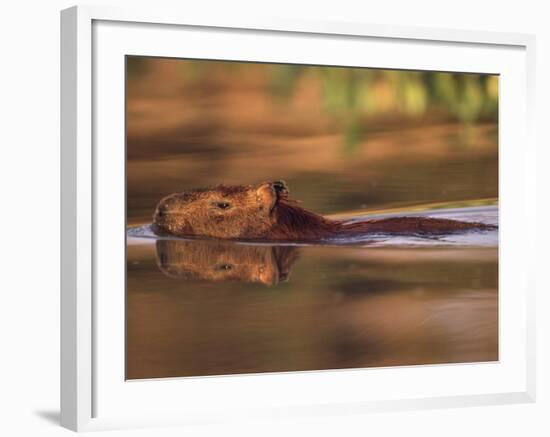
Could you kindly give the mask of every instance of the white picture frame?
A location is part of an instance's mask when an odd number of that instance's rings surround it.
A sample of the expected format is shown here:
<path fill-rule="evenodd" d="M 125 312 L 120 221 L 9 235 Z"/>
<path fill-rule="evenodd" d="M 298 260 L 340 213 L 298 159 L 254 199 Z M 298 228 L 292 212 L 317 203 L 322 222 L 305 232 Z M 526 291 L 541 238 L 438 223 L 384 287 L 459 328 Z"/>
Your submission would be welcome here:
<path fill-rule="evenodd" d="M 535 39 L 532 35 L 436 29 L 352 23 L 293 21 L 284 19 L 244 17 L 234 21 L 214 16 L 194 16 L 187 11 L 129 10 L 106 7 L 79 6 L 62 11 L 61 16 L 61 236 L 61 425 L 76 431 L 127 427 L 177 425 L 318 414 L 345 414 L 378 411 L 529 402 L 535 399 L 534 287 L 529 259 L 524 254 L 534 252 L 535 216 L 526 205 L 534 205 L 535 147 L 533 136 L 534 70 Z M 124 289 L 119 270 L 110 271 L 107 265 L 120 265 L 123 215 L 112 220 L 113 226 L 106 226 L 101 210 L 119 211 L 120 190 L 109 188 L 124 185 L 124 156 L 123 115 L 124 101 L 120 99 L 120 70 L 125 54 L 138 54 L 183 57 L 177 39 L 194 37 L 193 51 L 185 54 L 211 59 L 224 59 L 224 39 L 242 43 L 243 60 L 300 62 L 300 53 L 289 50 L 288 44 L 310 49 L 309 63 L 323 63 L 321 56 L 330 56 L 339 65 L 350 65 L 346 58 L 346 44 L 384 44 L 387 49 L 370 66 L 498 73 L 506 80 L 501 82 L 500 209 L 500 284 L 516 289 L 515 294 L 503 292 L 500 297 L 500 339 L 504 354 L 498 363 L 388 369 L 348 370 L 257 375 L 175 379 L 152 382 L 125 382 L 120 372 L 123 351 L 119 351 L 123 335 L 122 320 L 118 321 Z M 352 393 L 345 387 L 368 382 L 373 394 Z M 270 42 L 271 54 L 254 46 L 251 37 Z M 251 403 L 258 387 L 270 395 L 268 401 Z M 190 400 L 175 402 L 183 384 Z M 513 235 L 517 224 L 524 223 L 521 237 Z M 387 380 L 397 381 L 400 388 L 389 389 Z M 288 387 L 297 387 L 298 394 L 289 392 Z M 108 87 L 103 80 L 112 73 Z M 314 50 L 323 43 L 323 53 Z M 419 385 L 410 384 L 412 375 Z M 421 54 L 413 61 L 411 53 Z"/>

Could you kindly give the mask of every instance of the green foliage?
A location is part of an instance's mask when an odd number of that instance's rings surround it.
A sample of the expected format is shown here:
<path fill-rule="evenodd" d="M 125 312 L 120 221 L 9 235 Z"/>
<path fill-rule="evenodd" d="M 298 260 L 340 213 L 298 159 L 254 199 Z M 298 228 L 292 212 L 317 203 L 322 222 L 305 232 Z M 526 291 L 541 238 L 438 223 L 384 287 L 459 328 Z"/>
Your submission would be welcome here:
<path fill-rule="evenodd" d="M 272 70 L 271 91 L 274 95 L 282 98 L 286 98 L 290 97 L 295 87 L 296 83 L 302 74 L 303 72 L 303 67 L 299 66 L 282 64 L 272 65 Z"/>
<path fill-rule="evenodd" d="M 344 128 L 344 150 L 346 154 L 351 154 L 356 151 L 357 147 L 360 143 L 364 136 L 364 127 L 360 120 L 356 118 L 352 118 Z"/>
<path fill-rule="evenodd" d="M 302 66 L 284 65 L 271 66 L 271 89 L 274 94 L 286 99 L 291 98 L 298 82 L 306 72 L 317 76 L 325 110 L 336 117 L 342 124 L 345 150 L 352 152 L 363 137 L 364 127 L 363 119 L 379 115 L 398 115 L 410 118 L 425 116 L 437 113 L 442 114 L 450 119 L 468 124 L 474 123 L 483 118 L 496 120 L 498 116 L 498 76 L 478 74 L 385 70 L 359 68 L 327 67 L 310 68 Z"/>
<path fill-rule="evenodd" d="M 498 117 L 498 76 L 484 74 L 394 70 L 366 68 L 332 67 L 280 64 L 252 64 L 253 71 L 249 69 L 251 64 L 239 62 L 215 61 L 178 63 L 182 75 L 189 84 L 201 86 L 217 80 L 243 81 L 242 73 L 253 75 L 268 72 L 268 90 L 272 96 L 282 101 L 290 101 L 303 78 L 318 87 L 323 110 L 341 126 L 344 151 L 353 152 L 364 137 L 369 120 L 380 117 L 405 118 L 438 117 L 469 124 L 475 123 L 483 119 L 496 121 Z M 127 61 L 128 78 L 138 77 L 146 73 L 150 67 L 147 57 L 128 56 Z"/>

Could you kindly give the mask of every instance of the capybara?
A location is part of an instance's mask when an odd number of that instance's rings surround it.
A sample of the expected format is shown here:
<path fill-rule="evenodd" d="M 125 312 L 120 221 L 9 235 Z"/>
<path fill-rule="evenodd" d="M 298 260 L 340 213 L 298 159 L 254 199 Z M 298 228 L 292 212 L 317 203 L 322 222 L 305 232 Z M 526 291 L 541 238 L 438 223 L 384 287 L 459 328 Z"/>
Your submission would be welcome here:
<path fill-rule="evenodd" d="M 171 235 L 183 237 L 195 236 L 222 239 L 282 241 L 319 241 L 363 235 L 385 234 L 402 235 L 441 235 L 467 231 L 480 231 L 496 229 L 495 225 L 438 218 L 422 217 L 397 217 L 374 219 L 366 219 L 362 221 L 334 220 L 304 209 L 295 201 L 289 198 L 288 186 L 283 180 L 252 185 L 228 186 L 224 185 L 172 194 L 162 199 L 155 210 L 153 221 L 153 231 L 159 235 Z"/>

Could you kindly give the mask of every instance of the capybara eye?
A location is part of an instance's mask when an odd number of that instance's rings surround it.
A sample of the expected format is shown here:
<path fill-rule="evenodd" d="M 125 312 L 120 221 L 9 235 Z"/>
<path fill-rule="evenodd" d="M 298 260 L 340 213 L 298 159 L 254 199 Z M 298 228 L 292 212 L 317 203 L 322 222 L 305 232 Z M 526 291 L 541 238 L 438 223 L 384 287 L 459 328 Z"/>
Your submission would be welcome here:
<path fill-rule="evenodd" d="M 229 271 L 233 269 L 233 265 L 229 264 L 219 264 L 214 266 L 214 269 L 220 271 Z"/>
<path fill-rule="evenodd" d="M 215 202 L 215 206 L 220 209 L 227 209 L 231 206 L 230 203 L 222 201 L 220 202 Z"/>

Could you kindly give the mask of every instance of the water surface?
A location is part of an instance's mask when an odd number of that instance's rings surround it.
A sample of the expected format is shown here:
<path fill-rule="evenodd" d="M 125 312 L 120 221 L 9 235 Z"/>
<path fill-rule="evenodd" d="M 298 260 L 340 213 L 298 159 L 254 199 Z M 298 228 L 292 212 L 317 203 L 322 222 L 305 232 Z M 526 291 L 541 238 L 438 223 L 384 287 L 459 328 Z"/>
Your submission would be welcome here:
<path fill-rule="evenodd" d="M 403 237 L 379 236 L 327 245 L 279 245 L 208 240 L 158 239 L 144 226 L 129 229 L 128 244 L 127 338 L 127 375 L 128 379 L 409 365 L 493 361 L 498 359 L 498 231 L 472 232 L 432 238 L 417 236 Z M 476 206 L 407 213 L 452 218 L 498 224 L 497 206 Z"/>

